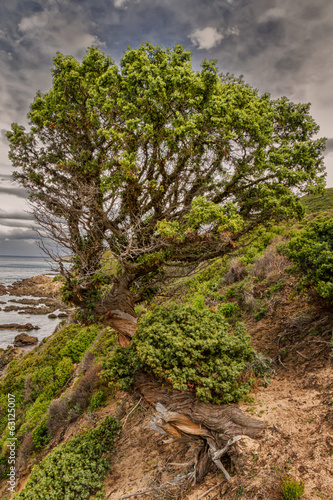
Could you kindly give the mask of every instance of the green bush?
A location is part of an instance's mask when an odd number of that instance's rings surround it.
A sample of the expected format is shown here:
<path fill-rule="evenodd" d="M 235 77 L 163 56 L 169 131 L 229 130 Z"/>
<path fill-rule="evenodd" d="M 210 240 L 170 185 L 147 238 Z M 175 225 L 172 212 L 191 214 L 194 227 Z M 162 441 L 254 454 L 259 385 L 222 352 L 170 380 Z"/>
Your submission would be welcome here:
<path fill-rule="evenodd" d="M 241 382 L 240 377 L 248 362 L 252 362 L 255 352 L 251 345 L 250 337 L 244 332 L 244 324 L 237 325 L 235 335 L 229 333 L 229 324 L 221 312 L 207 309 L 199 310 L 185 304 L 169 304 L 165 306 L 160 306 L 140 318 L 137 333 L 128 348 L 117 347 L 105 365 L 104 376 L 113 381 L 117 380 L 121 388 L 129 388 L 134 371 L 143 371 L 153 374 L 158 381 L 170 383 L 172 387 L 181 391 L 193 391 L 199 400 L 216 403 L 230 403 L 240 399 L 249 392 L 251 381 Z"/>
<path fill-rule="evenodd" d="M 7 393 L 15 394 L 16 408 L 16 434 L 19 440 L 27 431 L 32 431 L 34 445 L 38 448 L 47 443 L 48 437 L 44 420 L 46 413 L 51 401 L 59 396 L 70 378 L 74 368 L 74 362 L 79 362 L 100 331 L 100 326 L 94 325 L 87 327 L 82 327 L 78 325 L 69 325 L 51 336 L 46 342 L 40 344 L 17 362 L 9 364 L 5 376 L 0 379 L 0 415 L 6 415 L 7 401 Z M 0 446 L 2 446 L 6 439 L 5 431 L 7 423 L 7 418 L 0 418 L 0 434 L 1 432 Z"/>
<path fill-rule="evenodd" d="M 95 498 L 105 498 L 103 491 L 103 480 L 110 465 L 106 453 L 114 449 L 114 441 L 121 426 L 115 418 L 107 417 L 97 429 L 89 430 L 58 446 L 37 465 L 33 469 L 31 474 L 23 490 L 13 496 L 13 500 L 85 500 L 95 494 Z"/>
<path fill-rule="evenodd" d="M 227 318 L 228 318 L 232 317 L 235 313 L 240 311 L 239 305 L 236 303 L 235 302 L 231 303 L 227 302 L 229 303 L 225 303 L 220 306 L 219 307 L 219 311 Z"/>
<path fill-rule="evenodd" d="M 280 484 L 283 497 L 286 500 L 292 500 L 300 498 L 303 494 L 305 490 L 304 485 L 302 482 L 298 482 L 298 481 L 289 476 L 284 476 L 282 479 Z"/>
<path fill-rule="evenodd" d="M 331 217 L 319 218 L 309 223 L 303 232 L 291 239 L 287 247 L 281 250 L 289 257 L 293 264 L 291 271 L 297 273 L 301 276 L 301 285 L 308 287 L 312 287 L 320 297 L 331 303 L 333 300 L 333 220 Z"/>
<path fill-rule="evenodd" d="M 105 405 L 106 399 L 105 393 L 101 390 L 93 394 L 92 395 L 90 401 L 89 409 L 91 410 L 101 407 Z"/>

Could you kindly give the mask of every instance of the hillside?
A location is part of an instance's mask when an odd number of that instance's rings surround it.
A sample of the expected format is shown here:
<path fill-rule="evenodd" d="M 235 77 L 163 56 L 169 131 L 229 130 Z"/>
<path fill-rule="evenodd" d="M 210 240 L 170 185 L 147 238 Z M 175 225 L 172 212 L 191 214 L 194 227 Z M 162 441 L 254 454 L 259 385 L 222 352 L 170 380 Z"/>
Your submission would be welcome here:
<path fill-rule="evenodd" d="M 17 455 L 18 482 L 16 500 L 30 499 L 95 498 L 105 499 L 146 498 L 190 500 L 223 498 L 266 499 L 299 498 L 295 496 L 283 496 L 281 488 L 286 477 L 304 485 L 303 500 L 332 498 L 333 418 L 333 386 L 332 359 L 333 311 L 314 292 L 314 287 L 301 285 L 302 275 L 288 273 L 291 263 L 281 249 L 291 238 L 301 234 L 306 224 L 302 222 L 259 229 L 230 256 L 218 259 L 192 276 L 176 280 L 161 293 L 138 306 L 136 312 L 145 318 L 148 311 L 153 319 L 161 304 L 172 309 L 174 303 L 188 305 L 197 311 L 214 311 L 222 313 L 231 331 L 236 332 L 239 324 L 244 323 L 257 354 L 244 377 L 252 383 L 250 392 L 238 404 L 245 414 L 265 423 L 267 428 L 258 439 L 242 438 L 223 458 L 223 463 L 232 478 L 229 483 L 213 464 L 202 483 L 194 485 L 191 481 L 192 455 L 185 442 L 172 442 L 148 426 L 156 409 L 144 399 L 138 385 L 124 392 L 109 376 L 108 366 L 115 352 L 118 337 L 111 329 L 98 326 L 66 325 L 18 361 L 11 362 L 0 381 L 2 417 L 1 497 L 5 500 L 11 498 L 7 485 L 8 433 L 5 416 L 8 391 L 16 397 L 16 435 L 20 444 Z M 333 190 L 327 190 L 324 198 L 304 198 L 309 213 L 321 211 L 319 201 L 325 200 L 324 209 L 329 211 Z"/>

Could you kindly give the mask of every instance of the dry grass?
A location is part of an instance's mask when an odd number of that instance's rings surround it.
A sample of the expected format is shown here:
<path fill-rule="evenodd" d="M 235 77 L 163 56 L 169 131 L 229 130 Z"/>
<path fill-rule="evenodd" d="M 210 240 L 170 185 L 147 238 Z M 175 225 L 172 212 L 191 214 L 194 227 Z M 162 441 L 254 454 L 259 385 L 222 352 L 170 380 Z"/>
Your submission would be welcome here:
<path fill-rule="evenodd" d="M 276 248 L 278 241 L 268 247 L 266 251 L 254 264 L 251 273 L 253 277 L 256 277 L 260 280 L 266 279 L 268 281 L 274 282 L 283 276 L 285 271 L 290 265 L 286 257 L 278 253 L 277 252 Z"/>

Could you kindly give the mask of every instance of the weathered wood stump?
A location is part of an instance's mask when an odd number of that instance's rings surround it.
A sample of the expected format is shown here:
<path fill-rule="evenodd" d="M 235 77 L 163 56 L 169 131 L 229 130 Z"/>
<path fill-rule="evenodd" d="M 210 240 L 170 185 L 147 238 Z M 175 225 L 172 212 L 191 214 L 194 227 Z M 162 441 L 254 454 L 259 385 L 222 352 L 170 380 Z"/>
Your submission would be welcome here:
<path fill-rule="evenodd" d="M 224 474 L 228 481 L 230 477 L 220 460 L 224 453 L 237 452 L 237 443 L 243 435 L 252 438 L 257 438 L 261 436 L 265 428 L 265 424 L 244 414 L 236 404 L 218 406 L 208 403 L 196 402 L 194 394 L 190 392 L 171 391 L 155 382 L 145 375 L 141 374 L 136 377 L 135 384 L 136 389 L 144 398 L 150 404 L 155 408 L 156 414 L 151 422 L 150 427 L 171 439 L 187 443 L 193 453 L 194 474 L 193 478 L 195 482 L 200 482 L 204 477 L 213 462 Z"/>

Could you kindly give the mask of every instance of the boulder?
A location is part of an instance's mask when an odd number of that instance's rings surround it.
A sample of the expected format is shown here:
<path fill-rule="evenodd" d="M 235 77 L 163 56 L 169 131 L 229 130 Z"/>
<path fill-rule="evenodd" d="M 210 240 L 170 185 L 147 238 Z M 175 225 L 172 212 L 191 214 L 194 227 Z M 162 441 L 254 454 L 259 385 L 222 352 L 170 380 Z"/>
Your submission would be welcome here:
<path fill-rule="evenodd" d="M 0 324 L 0 330 L 27 330 L 25 331 L 35 330 L 41 328 L 38 326 L 34 326 L 30 323 L 22 324 L 15 323 L 12 323 L 8 324 Z"/>
<path fill-rule="evenodd" d="M 34 336 L 31 336 L 25 333 L 19 333 L 15 338 L 13 343 L 15 347 L 22 347 L 30 345 L 36 345 L 38 342 L 38 338 Z"/>
<path fill-rule="evenodd" d="M 56 319 L 57 317 L 57 315 L 53 313 L 52 313 L 48 315 L 48 318 L 51 319 Z"/>
<path fill-rule="evenodd" d="M 64 312 L 62 312 L 58 314 L 58 318 L 67 318 L 68 316 L 68 314 Z"/>

